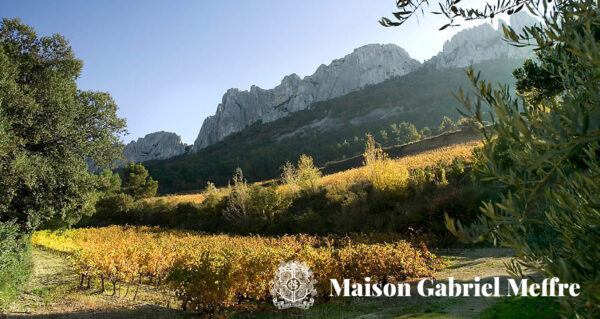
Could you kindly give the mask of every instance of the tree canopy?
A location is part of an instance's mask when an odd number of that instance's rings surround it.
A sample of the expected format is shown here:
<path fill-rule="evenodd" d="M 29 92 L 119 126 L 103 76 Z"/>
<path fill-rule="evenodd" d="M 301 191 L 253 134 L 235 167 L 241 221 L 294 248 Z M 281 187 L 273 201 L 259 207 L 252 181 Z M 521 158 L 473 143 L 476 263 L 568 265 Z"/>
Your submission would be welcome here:
<path fill-rule="evenodd" d="M 31 230 L 43 224 L 50 226 L 71 225 L 83 215 L 92 213 L 96 198 L 95 189 L 95 178 L 87 172 L 86 157 L 106 167 L 121 154 L 120 135 L 124 133 L 126 122 L 116 115 L 117 106 L 108 93 L 78 90 L 76 82 L 84 63 L 76 58 L 67 40 L 57 34 L 41 37 L 30 27 L 21 23 L 19 19 L 2 19 L 0 31 L 0 222 L 15 220 L 24 230 Z"/>
<path fill-rule="evenodd" d="M 122 174 L 123 176 L 122 187 L 123 193 L 124 193 L 130 196 L 135 200 L 152 197 L 156 195 L 158 187 L 158 182 L 153 180 L 146 169 L 142 164 L 136 164 L 132 162 L 123 168 Z"/>

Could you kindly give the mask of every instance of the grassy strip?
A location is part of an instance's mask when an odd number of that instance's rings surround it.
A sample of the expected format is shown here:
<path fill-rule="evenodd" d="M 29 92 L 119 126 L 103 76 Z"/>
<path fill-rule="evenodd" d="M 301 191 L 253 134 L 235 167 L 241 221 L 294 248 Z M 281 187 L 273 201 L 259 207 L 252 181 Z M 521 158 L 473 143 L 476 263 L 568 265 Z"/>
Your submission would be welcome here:
<path fill-rule="evenodd" d="M 504 299 L 481 314 L 480 319 L 487 319 L 518 318 L 523 319 L 553 319 L 560 318 L 560 306 L 556 299 L 547 297 L 512 297 Z"/>
<path fill-rule="evenodd" d="M 20 252 L 11 252 L 10 256 L 6 256 L 5 260 L 9 258 L 9 261 L 4 264 L 0 271 L 0 310 L 4 309 L 10 305 L 14 301 L 17 296 L 23 292 L 24 288 L 32 273 L 33 269 L 33 264 L 31 256 L 31 246 L 29 243 L 28 236 L 22 239 L 24 241 L 23 248 Z"/>

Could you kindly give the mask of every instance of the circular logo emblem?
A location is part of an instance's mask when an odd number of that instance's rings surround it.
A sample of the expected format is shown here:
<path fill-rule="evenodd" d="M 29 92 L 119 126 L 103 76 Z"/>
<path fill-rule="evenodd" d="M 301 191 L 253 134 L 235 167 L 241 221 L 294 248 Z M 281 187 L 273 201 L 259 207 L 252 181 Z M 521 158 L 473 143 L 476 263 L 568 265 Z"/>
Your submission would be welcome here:
<path fill-rule="evenodd" d="M 271 293 L 273 297 L 273 302 L 276 307 L 280 309 L 285 309 L 293 307 L 307 309 L 312 306 L 317 292 L 314 286 L 316 282 L 313 277 L 313 273 L 311 269 L 300 262 L 291 261 L 286 263 L 282 262 L 275 274 L 275 278 L 272 282 L 273 286 Z"/>

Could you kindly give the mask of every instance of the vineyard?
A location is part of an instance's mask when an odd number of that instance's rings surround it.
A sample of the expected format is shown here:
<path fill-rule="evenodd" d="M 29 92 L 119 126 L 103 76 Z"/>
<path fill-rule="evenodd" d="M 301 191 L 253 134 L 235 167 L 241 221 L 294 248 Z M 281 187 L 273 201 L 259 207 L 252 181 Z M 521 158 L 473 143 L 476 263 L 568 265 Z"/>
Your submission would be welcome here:
<path fill-rule="evenodd" d="M 358 236 L 354 239 L 310 236 L 304 235 L 275 237 L 212 235 L 156 228 L 111 226 L 103 228 L 92 228 L 61 231 L 37 231 L 32 238 L 32 244 L 42 248 L 68 254 L 80 278 L 80 285 L 96 286 L 103 291 L 112 287 L 113 295 L 118 284 L 133 288 L 135 300 L 140 283 L 153 285 L 161 292 L 178 300 L 182 309 L 206 313 L 213 313 L 250 301 L 264 301 L 269 299 L 270 282 L 280 262 L 291 260 L 302 261 L 313 269 L 320 297 L 325 297 L 329 288 L 329 278 L 349 278 L 359 282 L 367 275 L 376 281 L 395 282 L 418 277 L 428 277 L 444 266 L 444 261 L 428 251 L 425 246 L 417 248 L 404 241 L 373 243 L 374 239 L 367 236 Z"/>
<path fill-rule="evenodd" d="M 442 162 L 446 164 L 450 164 L 454 158 L 459 158 L 466 163 L 470 162 L 472 158 L 474 148 L 482 145 L 480 141 L 472 141 L 464 143 L 449 146 L 445 146 L 413 155 L 406 156 L 392 160 L 389 164 L 389 170 L 394 171 L 400 169 L 411 170 L 420 168 L 422 169 L 428 166 L 435 166 L 437 162 Z M 323 176 L 322 181 L 323 185 L 350 184 L 358 181 L 367 179 L 369 174 L 367 167 L 363 167 L 355 168 Z"/>

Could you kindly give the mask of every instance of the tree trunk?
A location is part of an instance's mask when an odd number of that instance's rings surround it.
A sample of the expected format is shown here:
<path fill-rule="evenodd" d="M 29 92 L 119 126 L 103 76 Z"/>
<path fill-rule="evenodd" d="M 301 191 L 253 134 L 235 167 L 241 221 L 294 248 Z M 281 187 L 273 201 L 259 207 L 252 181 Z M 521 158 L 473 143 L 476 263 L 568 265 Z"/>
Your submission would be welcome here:
<path fill-rule="evenodd" d="M 139 282 L 137 286 L 136 287 L 135 293 L 133 299 L 135 302 L 139 289 L 140 284 L 141 286 L 142 280 L 142 275 L 140 274 Z"/>

